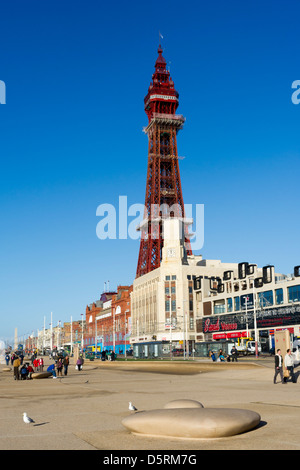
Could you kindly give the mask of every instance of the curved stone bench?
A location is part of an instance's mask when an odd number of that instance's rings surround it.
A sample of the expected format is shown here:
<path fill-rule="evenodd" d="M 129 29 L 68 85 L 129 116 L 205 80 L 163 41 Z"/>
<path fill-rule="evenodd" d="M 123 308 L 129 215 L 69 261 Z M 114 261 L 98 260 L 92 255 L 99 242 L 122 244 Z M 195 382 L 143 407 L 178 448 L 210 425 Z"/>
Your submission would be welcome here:
<path fill-rule="evenodd" d="M 2 370 L 2 372 L 10 372 L 12 369 L 9 367 L 4 367 Z"/>
<path fill-rule="evenodd" d="M 44 372 L 38 372 L 32 373 L 31 378 L 34 379 L 38 379 L 47 378 L 53 375 L 51 374 L 53 373 L 46 371 Z"/>
<path fill-rule="evenodd" d="M 133 433 L 152 437 L 187 438 L 191 439 L 214 438 L 227 437 L 243 433 L 251 430 L 259 425 L 261 418 L 259 414 L 253 411 L 240 409 L 210 408 L 197 407 L 178 408 L 177 407 L 138 412 L 123 419 L 122 423 L 127 429 Z"/>

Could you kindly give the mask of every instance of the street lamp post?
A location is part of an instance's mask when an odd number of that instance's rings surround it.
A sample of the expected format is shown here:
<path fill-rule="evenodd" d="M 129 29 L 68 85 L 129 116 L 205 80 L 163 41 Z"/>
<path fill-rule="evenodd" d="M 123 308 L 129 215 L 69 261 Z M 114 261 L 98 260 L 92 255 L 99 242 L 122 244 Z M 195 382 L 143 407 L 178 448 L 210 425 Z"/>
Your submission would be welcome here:
<path fill-rule="evenodd" d="M 84 338 L 83 335 L 83 314 L 81 314 L 82 318 L 82 328 L 81 343 L 81 349 L 83 353 Z"/>
<path fill-rule="evenodd" d="M 170 310 L 169 315 L 170 313 L 169 319 L 170 337 L 170 359 L 173 360 L 172 345 L 172 311 L 171 296 L 167 295 L 169 296 L 165 296 L 169 299 L 170 305 Z"/>
<path fill-rule="evenodd" d="M 59 350 L 61 346 L 61 336 L 60 338 L 61 332 L 60 328 L 61 322 L 59 319 L 58 324 L 58 338 L 57 342 L 58 344 L 57 349 Z"/>
<path fill-rule="evenodd" d="M 111 307 L 113 308 L 113 351 L 115 354 L 115 313 L 116 309 L 115 307 Z"/>
<path fill-rule="evenodd" d="M 95 315 L 95 359 L 97 356 L 97 319 Z"/>
<path fill-rule="evenodd" d="M 251 278 L 253 285 L 253 305 L 254 323 L 255 342 L 255 355 L 257 359 L 258 357 L 258 344 L 257 325 L 256 310 L 256 306 L 255 285 L 254 278 L 250 276 L 249 281 Z"/>
<path fill-rule="evenodd" d="M 182 329 L 183 333 L 184 349 L 184 360 L 186 360 L 187 350 L 187 342 L 188 344 L 187 337 L 187 315 L 184 308 L 184 302 L 187 302 L 186 298 L 185 300 L 183 300 L 182 319 Z M 181 309 L 181 307 L 176 307 L 179 309 Z"/>
<path fill-rule="evenodd" d="M 72 317 L 71 315 L 70 330 L 71 330 L 70 333 L 70 343 L 71 341 L 70 349 L 70 353 L 72 357 L 73 353 L 73 326 Z"/>
<path fill-rule="evenodd" d="M 50 347 L 51 353 L 52 355 L 53 347 L 53 330 L 52 317 L 52 313 L 51 311 L 51 316 L 50 331 Z"/>
<path fill-rule="evenodd" d="M 125 310 L 125 322 L 124 326 L 125 332 L 124 338 L 125 342 L 124 340 L 125 346 L 124 354 L 125 356 L 125 360 L 127 360 L 127 351 L 126 347 L 127 345 L 126 330 L 127 330 L 126 325 L 127 320 L 126 318 L 126 314 L 127 310 Z"/>
<path fill-rule="evenodd" d="M 255 353 L 257 359 L 258 357 L 258 345 L 257 330 L 257 326 L 256 309 L 256 304 L 255 291 L 254 278 L 253 281 L 253 298 L 254 316 L 254 322 L 255 340 Z"/>
<path fill-rule="evenodd" d="M 187 302 L 187 299 L 184 299 L 183 302 L 183 313 L 185 325 L 185 345 L 184 360 L 189 359 L 188 348 L 188 335 L 187 331 L 188 327 L 187 323 L 187 313 L 185 308 L 184 307 L 184 303 Z"/>
<path fill-rule="evenodd" d="M 43 354 L 45 354 L 45 321 L 46 317 L 44 315 L 44 320 L 43 335 Z"/>

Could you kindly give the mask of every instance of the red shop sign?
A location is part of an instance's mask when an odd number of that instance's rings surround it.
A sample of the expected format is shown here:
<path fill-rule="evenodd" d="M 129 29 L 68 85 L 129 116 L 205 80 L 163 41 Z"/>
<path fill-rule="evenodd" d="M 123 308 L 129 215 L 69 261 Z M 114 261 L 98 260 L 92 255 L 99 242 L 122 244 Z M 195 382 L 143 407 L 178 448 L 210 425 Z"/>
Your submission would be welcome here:
<path fill-rule="evenodd" d="M 243 335 L 239 332 L 234 332 L 230 333 L 227 333 L 227 338 L 239 338 Z"/>
<path fill-rule="evenodd" d="M 213 334 L 213 340 L 224 339 L 226 339 L 226 335 L 225 333 L 221 334 L 222 333 L 218 334 Z"/>

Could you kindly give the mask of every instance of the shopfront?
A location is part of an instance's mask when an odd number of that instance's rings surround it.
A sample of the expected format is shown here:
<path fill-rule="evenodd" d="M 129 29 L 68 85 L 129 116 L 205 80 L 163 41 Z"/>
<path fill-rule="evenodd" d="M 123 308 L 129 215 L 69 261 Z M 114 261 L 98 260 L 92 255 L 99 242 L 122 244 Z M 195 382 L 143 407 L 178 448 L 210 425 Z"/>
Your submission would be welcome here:
<path fill-rule="evenodd" d="M 257 310 L 254 314 L 254 310 L 250 309 L 246 312 L 221 315 L 211 315 L 202 319 L 202 333 L 207 334 L 212 334 L 213 340 L 227 340 L 240 337 L 246 337 L 251 331 L 253 332 L 255 328 L 255 320 L 254 315 L 256 316 L 256 327 L 258 332 L 265 330 L 271 331 L 275 329 L 288 328 L 292 331 L 296 326 L 299 331 L 300 319 L 300 304 L 293 304 L 284 306 L 267 308 Z"/>

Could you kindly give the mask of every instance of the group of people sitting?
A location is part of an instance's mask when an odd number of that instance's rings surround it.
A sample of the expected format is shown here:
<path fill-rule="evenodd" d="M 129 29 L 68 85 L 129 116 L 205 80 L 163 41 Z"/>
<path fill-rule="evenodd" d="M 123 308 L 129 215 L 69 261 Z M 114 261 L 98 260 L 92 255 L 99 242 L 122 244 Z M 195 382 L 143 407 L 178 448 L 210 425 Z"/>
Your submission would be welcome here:
<path fill-rule="evenodd" d="M 209 351 L 209 355 L 213 362 L 226 362 L 224 361 L 230 362 L 230 357 L 228 354 L 225 359 L 225 357 L 223 352 L 222 349 L 220 349 L 217 357 L 216 353 L 213 351 Z"/>
<path fill-rule="evenodd" d="M 102 350 L 101 353 L 101 360 L 103 361 L 108 360 L 115 361 L 116 357 L 116 355 L 114 351 L 113 350 L 109 352 L 105 350 Z"/>

